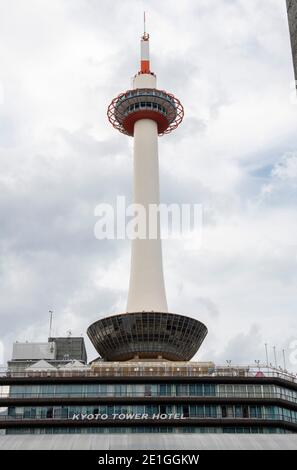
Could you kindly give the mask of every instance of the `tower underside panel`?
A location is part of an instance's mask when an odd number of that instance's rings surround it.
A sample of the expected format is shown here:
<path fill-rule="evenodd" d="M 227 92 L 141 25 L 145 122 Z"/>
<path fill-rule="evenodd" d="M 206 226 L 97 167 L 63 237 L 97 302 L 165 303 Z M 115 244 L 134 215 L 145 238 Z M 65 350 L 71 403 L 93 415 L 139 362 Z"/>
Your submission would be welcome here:
<path fill-rule="evenodd" d="M 192 318 L 176 314 L 157 312 L 135 312 L 137 313 L 122 314 L 105 318 L 94 323 L 89 327 L 87 333 L 98 353 L 107 361 L 121 361 L 136 358 L 160 358 L 177 361 L 188 361 L 195 355 L 203 341 L 207 333 L 207 329 L 204 324 Z"/>

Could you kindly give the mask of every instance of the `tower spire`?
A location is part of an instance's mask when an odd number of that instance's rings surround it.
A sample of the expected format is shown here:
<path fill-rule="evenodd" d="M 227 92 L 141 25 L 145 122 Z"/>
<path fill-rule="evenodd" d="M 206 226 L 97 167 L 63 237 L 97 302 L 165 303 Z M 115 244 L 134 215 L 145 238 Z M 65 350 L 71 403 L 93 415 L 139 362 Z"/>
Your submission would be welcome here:
<path fill-rule="evenodd" d="M 143 34 L 141 38 L 141 64 L 140 73 L 145 74 L 151 74 L 150 69 L 149 48 L 149 35 L 146 31 L 146 14 L 144 11 L 144 30 Z"/>
<path fill-rule="evenodd" d="M 146 32 L 146 14 L 144 10 L 144 36 Z"/>

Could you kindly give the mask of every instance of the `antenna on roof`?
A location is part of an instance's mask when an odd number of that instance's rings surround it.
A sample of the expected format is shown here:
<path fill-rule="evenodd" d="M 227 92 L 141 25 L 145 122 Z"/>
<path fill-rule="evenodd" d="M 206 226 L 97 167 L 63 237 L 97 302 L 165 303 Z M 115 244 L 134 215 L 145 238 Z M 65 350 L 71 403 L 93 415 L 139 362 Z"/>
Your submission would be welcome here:
<path fill-rule="evenodd" d="M 277 370 L 277 359 L 276 350 L 276 346 L 273 346 L 274 357 L 275 367 Z"/>
<path fill-rule="evenodd" d="M 268 349 L 268 345 L 269 344 L 265 343 L 265 348 L 266 360 L 266 364 L 267 368 L 269 366 L 269 362 Z"/>
<path fill-rule="evenodd" d="M 283 359 L 284 371 L 288 370 L 287 369 L 286 366 L 286 358 L 285 349 L 282 350 L 283 355 Z"/>
<path fill-rule="evenodd" d="M 49 310 L 50 317 L 49 326 L 49 338 L 51 338 L 52 330 L 53 312 L 54 313 L 52 310 Z"/>

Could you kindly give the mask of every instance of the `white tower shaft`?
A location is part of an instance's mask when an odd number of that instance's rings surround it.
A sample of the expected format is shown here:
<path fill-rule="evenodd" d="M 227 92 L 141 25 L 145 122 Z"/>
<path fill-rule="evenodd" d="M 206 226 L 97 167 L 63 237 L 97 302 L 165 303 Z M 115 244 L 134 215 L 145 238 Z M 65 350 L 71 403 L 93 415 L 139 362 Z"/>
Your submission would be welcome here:
<path fill-rule="evenodd" d="M 128 297 L 127 312 L 149 311 L 162 312 L 168 312 L 165 290 L 162 259 L 162 250 L 160 234 L 160 218 L 158 212 L 157 217 L 157 224 L 158 230 L 156 239 L 150 239 L 148 236 L 144 239 L 138 239 L 132 240 L 130 280 Z M 159 205 L 159 172 L 158 149 L 158 129 L 157 124 L 154 120 L 148 119 L 139 119 L 134 126 L 134 203 L 143 206 L 146 211 L 148 223 L 148 216 L 150 204 L 154 204 Z M 156 88 L 156 79 L 154 75 L 148 74 L 138 74 L 134 80 L 134 88 Z"/>

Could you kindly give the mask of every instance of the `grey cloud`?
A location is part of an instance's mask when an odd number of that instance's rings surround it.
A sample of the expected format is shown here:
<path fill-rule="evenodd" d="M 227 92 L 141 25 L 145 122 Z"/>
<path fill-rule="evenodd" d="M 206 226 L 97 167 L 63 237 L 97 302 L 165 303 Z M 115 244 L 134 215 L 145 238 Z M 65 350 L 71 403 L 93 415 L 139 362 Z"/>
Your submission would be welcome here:
<path fill-rule="evenodd" d="M 218 364 L 225 365 L 227 360 L 231 360 L 234 365 L 241 364 L 246 364 L 255 365 L 254 361 L 259 359 L 263 363 L 265 363 L 265 349 L 260 326 L 255 324 L 246 332 L 241 332 L 229 339 L 223 350 L 219 350 L 214 347 L 211 351 L 210 357 Z"/>

